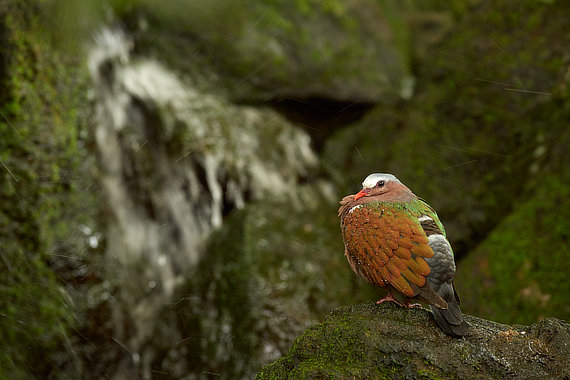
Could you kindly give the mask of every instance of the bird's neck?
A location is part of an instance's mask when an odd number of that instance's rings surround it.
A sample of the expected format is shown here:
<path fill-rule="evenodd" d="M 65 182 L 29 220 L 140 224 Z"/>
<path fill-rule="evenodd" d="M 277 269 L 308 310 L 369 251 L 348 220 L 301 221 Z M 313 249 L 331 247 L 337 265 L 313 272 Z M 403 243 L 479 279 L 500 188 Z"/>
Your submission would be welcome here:
<path fill-rule="evenodd" d="M 406 188 L 398 192 L 392 192 L 389 194 L 372 194 L 355 200 L 355 195 L 351 195 L 344 197 L 341 201 L 341 206 L 339 210 L 339 216 L 343 217 L 347 214 L 349 210 L 356 206 L 360 205 L 364 205 L 373 202 L 383 202 L 402 203 L 413 202 L 419 198 L 408 189 Z"/>

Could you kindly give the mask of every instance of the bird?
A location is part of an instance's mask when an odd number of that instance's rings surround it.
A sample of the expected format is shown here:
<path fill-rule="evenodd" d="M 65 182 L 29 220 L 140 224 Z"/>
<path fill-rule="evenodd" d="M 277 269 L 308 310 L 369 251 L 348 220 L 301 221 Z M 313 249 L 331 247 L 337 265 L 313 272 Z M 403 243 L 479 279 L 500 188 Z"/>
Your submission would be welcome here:
<path fill-rule="evenodd" d="M 454 337 L 461 337 L 468 334 L 469 326 L 460 309 L 460 300 L 454 285 L 456 267 L 452 248 L 447 238 L 445 230 L 435 210 L 415 194 L 392 174 L 372 173 L 364 179 L 361 190 L 356 194 L 345 196 L 340 202 L 339 215 L 346 257 L 353 271 L 360 277 L 372 284 L 387 289 L 389 294 L 375 303 L 379 304 L 390 301 L 407 308 L 422 306 L 410 301 L 419 301 L 429 305 L 435 320 L 444 332 Z M 405 299 L 404 303 L 400 302 L 396 296 Z"/>

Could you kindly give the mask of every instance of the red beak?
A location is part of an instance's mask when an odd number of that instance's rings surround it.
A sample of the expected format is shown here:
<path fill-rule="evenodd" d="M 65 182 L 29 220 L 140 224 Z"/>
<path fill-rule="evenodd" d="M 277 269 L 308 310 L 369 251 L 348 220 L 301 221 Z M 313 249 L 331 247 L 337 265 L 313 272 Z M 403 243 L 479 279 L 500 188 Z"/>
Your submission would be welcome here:
<path fill-rule="evenodd" d="M 363 189 L 356 194 L 354 200 L 358 200 L 358 199 L 363 197 L 367 195 L 369 191 L 369 189 L 365 189 L 367 188 Z"/>

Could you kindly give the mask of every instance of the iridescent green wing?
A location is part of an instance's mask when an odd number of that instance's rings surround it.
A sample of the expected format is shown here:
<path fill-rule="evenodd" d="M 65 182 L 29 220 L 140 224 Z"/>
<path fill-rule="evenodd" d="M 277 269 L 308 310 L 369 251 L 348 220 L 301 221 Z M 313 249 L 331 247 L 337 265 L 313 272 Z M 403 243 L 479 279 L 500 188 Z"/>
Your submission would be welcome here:
<path fill-rule="evenodd" d="M 419 198 L 413 202 L 411 202 L 409 207 L 414 210 L 414 212 L 420 222 L 422 227 L 426 233 L 427 236 L 434 234 L 440 234 L 446 237 L 446 233 L 444 227 L 439 218 L 435 210 L 430 206 L 422 199 Z"/>

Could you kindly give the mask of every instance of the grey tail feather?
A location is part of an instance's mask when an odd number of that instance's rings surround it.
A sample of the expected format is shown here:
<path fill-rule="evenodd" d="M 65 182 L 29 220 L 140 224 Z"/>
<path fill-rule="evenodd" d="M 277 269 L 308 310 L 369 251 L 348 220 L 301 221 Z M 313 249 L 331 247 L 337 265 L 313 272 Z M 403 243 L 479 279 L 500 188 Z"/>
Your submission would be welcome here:
<path fill-rule="evenodd" d="M 438 325 L 448 334 L 455 337 L 461 337 L 467 335 L 469 330 L 469 324 L 464 320 L 463 315 L 459 307 L 460 301 L 453 284 L 449 284 L 454 292 L 444 292 L 443 298 L 445 299 L 448 305 L 448 309 L 441 309 L 434 306 L 430 305 L 431 310 Z"/>
<path fill-rule="evenodd" d="M 435 307 L 430 305 L 431 310 L 438 325 L 448 334 L 455 337 L 461 337 L 467 335 L 469 330 L 469 324 L 464 320 L 460 310 L 457 304 L 452 303 L 448 302 L 448 309 L 439 309 Z M 454 308 L 460 314 L 459 317 L 452 311 Z"/>

